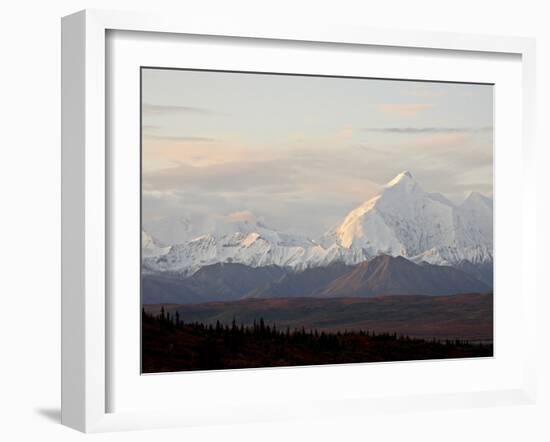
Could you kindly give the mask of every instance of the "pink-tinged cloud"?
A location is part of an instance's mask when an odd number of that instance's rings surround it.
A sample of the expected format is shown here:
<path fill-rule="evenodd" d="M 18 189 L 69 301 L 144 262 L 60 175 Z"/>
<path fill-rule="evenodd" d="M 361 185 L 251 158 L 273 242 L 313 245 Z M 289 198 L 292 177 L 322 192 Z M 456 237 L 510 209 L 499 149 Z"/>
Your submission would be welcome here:
<path fill-rule="evenodd" d="M 344 140 L 348 139 L 353 136 L 354 132 L 354 131 L 353 127 L 349 126 L 344 126 L 336 132 L 335 137 L 336 140 Z"/>
<path fill-rule="evenodd" d="M 382 112 L 394 114 L 407 117 L 412 117 L 424 111 L 431 109 L 434 106 L 430 104 L 384 104 L 379 107 Z"/>

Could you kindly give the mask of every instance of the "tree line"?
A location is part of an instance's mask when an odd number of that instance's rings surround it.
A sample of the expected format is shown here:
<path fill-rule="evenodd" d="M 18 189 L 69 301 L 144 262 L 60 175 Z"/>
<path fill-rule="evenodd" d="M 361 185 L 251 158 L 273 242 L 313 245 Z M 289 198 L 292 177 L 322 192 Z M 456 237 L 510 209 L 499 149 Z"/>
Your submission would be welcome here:
<path fill-rule="evenodd" d="M 337 350 L 342 347 L 343 341 L 347 344 L 353 343 L 353 338 L 368 338 L 373 341 L 397 341 L 411 343 L 425 342 L 437 345 L 458 346 L 467 346 L 476 345 L 482 347 L 482 343 L 473 344 L 467 340 L 453 339 L 423 339 L 401 334 L 385 332 L 375 332 L 371 330 L 347 330 L 331 332 L 321 331 L 315 328 L 279 328 L 275 323 L 269 324 L 261 317 L 257 320 L 253 320 L 252 324 L 237 323 L 234 317 L 230 324 L 219 322 L 206 324 L 198 321 L 185 322 L 177 310 L 173 313 L 167 312 L 162 305 L 159 315 L 155 315 L 142 309 L 142 317 L 144 321 L 154 321 L 160 330 L 169 331 L 188 330 L 198 335 L 213 339 L 222 338 L 233 348 L 251 338 L 276 342 L 288 342 L 294 344 L 302 344 L 332 351 Z"/>

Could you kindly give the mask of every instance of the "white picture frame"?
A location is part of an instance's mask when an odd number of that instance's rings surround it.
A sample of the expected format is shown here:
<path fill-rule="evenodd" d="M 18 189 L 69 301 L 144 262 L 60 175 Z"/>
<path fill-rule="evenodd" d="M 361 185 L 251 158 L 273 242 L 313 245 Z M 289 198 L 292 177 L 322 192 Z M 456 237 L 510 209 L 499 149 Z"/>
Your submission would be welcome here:
<path fill-rule="evenodd" d="M 111 201 L 109 182 L 106 122 L 109 117 L 107 103 L 109 90 L 106 77 L 107 55 L 106 33 L 112 31 L 248 38 L 292 42 L 335 43 L 343 45 L 367 45 L 381 48 L 426 49 L 475 53 L 479 58 L 487 54 L 510 54 L 521 58 L 521 129 L 521 152 L 523 184 L 521 191 L 521 301 L 523 315 L 520 320 L 526 336 L 533 338 L 535 333 L 536 291 L 533 262 L 536 243 L 534 224 L 535 196 L 532 171 L 534 167 L 535 42 L 527 38 L 365 29 L 340 26 L 323 27 L 309 24 L 300 29 L 275 23 L 271 28 L 253 24 L 211 23 L 190 18 L 167 17 L 107 11 L 87 10 L 63 18 L 62 23 L 62 387 L 62 424 L 87 432 L 204 424 L 219 422 L 237 422 L 317 415 L 363 414 L 375 409 L 393 411 L 408 409 L 447 408 L 533 402 L 536 392 L 534 353 L 534 339 L 527 341 L 521 363 L 523 370 L 520 383 L 485 390 L 481 388 L 452 393 L 442 390 L 423 395 L 396 395 L 346 398 L 334 393 L 312 403 L 312 408 L 306 411 L 280 403 L 270 407 L 253 407 L 244 400 L 234 406 L 241 414 L 209 415 L 199 409 L 192 415 L 184 410 L 109 411 L 108 397 L 111 387 L 109 373 L 112 356 L 108 337 L 111 317 L 107 300 L 110 232 L 107 227 Z M 235 376 L 231 382 L 246 382 L 242 376 Z M 285 369 L 287 373 L 296 369 Z"/>

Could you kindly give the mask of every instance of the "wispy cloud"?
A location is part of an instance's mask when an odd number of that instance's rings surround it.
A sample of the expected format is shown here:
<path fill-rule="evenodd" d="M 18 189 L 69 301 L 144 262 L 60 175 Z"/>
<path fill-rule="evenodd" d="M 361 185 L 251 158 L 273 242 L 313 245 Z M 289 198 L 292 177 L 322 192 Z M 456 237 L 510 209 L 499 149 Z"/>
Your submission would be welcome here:
<path fill-rule="evenodd" d="M 414 103 L 412 104 L 383 104 L 379 106 L 380 110 L 385 113 L 389 113 L 407 117 L 415 116 L 420 113 L 433 108 L 433 104 Z"/>
<path fill-rule="evenodd" d="M 451 133 L 472 133 L 489 132 L 493 130 L 493 127 L 487 126 L 489 127 L 479 127 L 475 128 L 461 127 L 400 127 L 374 128 L 365 128 L 362 130 L 369 132 L 385 133 L 408 134 L 428 134 Z"/>
<path fill-rule="evenodd" d="M 334 138 L 338 140 L 344 140 L 348 139 L 353 136 L 354 131 L 353 127 L 349 126 L 344 126 L 336 132 Z"/>
<path fill-rule="evenodd" d="M 285 162 L 280 160 L 260 161 L 251 160 L 239 162 L 211 164 L 204 166 L 195 166 L 188 164 L 180 164 L 175 167 L 160 170 L 143 175 L 144 188 L 173 191 L 180 189 L 194 189 L 201 192 L 230 192 L 245 193 L 255 188 L 267 193 L 277 193 L 286 192 L 294 188 L 299 175 L 296 166 L 290 166 Z"/>
<path fill-rule="evenodd" d="M 143 164 L 154 164 L 156 167 L 149 167 L 150 171 L 158 169 L 171 168 L 175 164 L 185 164 L 200 167 L 211 166 L 215 164 L 239 163 L 248 160 L 263 161 L 273 159 L 277 152 L 268 152 L 251 148 L 250 146 L 229 140 L 219 140 L 200 137 L 203 141 L 194 141 L 193 138 L 186 140 L 180 137 L 173 140 L 145 138 L 143 145 Z M 162 158 L 162 162 L 155 161 L 158 158 Z"/>
<path fill-rule="evenodd" d="M 211 115 L 215 113 L 212 110 L 200 107 L 191 106 L 175 105 L 162 105 L 147 103 L 142 103 L 142 111 L 144 115 L 152 116 L 155 115 L 162 115 L 180 113 L 186 113 L 207 115 Z"/>

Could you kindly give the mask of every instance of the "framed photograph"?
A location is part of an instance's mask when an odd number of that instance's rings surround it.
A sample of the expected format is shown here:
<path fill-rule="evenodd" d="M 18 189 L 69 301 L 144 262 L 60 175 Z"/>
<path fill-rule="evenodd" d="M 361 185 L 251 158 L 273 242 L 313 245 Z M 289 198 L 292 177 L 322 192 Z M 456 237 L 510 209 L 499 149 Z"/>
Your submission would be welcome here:
<path fill-rule="evenodd" d="M 533 365 L 536 291 L 532 262 L 534 202 L 529 172 L 533 159 L 534 43 L 531 39 L 311 26 L 300 29 L 223 25 L 106 11 L 83 11 L 62 19 L 63 50 L 62 422 L 85 432 L 323 416 L 368 414 L 373 409 L 446 408 L 532 402 L 536 391 Z"/>
<path fill-rule="evenodd" d="M 456 83 L 346 77 L 141 67 L 141 174 L 142 264 L 141 268 L 142 334 L 141 360 L 143 373 L 475 357 L 493 357 L 493 84 Z"/>

